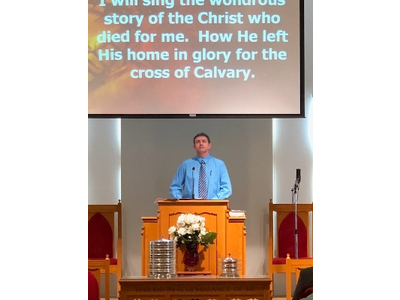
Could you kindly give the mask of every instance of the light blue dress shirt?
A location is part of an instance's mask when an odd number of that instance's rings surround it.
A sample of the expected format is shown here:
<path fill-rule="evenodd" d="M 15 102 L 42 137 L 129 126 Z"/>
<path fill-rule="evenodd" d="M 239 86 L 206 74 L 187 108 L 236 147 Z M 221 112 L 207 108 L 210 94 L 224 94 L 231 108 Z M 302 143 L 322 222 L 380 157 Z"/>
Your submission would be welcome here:
<path fill-rule="evenodd" d="M 179 166 L 170 186 L 169 194 L 176 199 L 198 199 L 198 188 L 199 174 L 202 158 L 196 156 L 186 160 Z M 230 178 L 225 163 L 221 160 L 210 155 L 209 155 L 204 158 L 206 165 L 206 176 L 208 191 L 208 195 L 207 199 L 227 199 L 232 193 L 232 188 Z"/>

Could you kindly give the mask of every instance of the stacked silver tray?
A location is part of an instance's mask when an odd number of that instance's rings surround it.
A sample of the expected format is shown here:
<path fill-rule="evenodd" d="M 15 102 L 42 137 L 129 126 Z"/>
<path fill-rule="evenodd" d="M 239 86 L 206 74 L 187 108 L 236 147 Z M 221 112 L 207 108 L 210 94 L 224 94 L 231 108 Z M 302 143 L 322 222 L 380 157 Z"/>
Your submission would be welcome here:
<path fill-rule="evenodd" d="M 158 240 L 150 241 L 149 252 L 149 273 L 148 277 L 153 278 L 173 278 L 177 277 L 176 270 L 176 245 L 175 241 L 162 238 L 163 239 Z"/>

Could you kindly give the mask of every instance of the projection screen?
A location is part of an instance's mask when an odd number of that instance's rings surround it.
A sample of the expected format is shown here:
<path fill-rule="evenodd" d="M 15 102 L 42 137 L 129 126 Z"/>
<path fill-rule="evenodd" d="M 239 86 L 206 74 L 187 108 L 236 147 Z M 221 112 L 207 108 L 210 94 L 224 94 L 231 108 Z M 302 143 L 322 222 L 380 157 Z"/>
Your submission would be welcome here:
<path fill-rule="evenodd" d="M 304 117 L 304 1 L 276 0 L 89 0 L 88 13 L 88 117 L 187 118 L 284 117 Z"/>

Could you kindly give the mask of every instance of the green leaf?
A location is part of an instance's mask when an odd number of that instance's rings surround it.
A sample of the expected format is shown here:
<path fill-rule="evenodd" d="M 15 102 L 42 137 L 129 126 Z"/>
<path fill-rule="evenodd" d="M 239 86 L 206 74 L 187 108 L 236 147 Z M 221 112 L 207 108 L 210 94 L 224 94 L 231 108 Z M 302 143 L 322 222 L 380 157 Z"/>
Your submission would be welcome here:
<path fill-rule="evenodd" d="M 207 234 L 202 237 L 201 244 L 203 245 L 207 248 L 211 245 L 209 244 L 214 244 L 214 240 L 216 239 L 217 235 L 217 233 L 215 232 L 208 232 Z"/>

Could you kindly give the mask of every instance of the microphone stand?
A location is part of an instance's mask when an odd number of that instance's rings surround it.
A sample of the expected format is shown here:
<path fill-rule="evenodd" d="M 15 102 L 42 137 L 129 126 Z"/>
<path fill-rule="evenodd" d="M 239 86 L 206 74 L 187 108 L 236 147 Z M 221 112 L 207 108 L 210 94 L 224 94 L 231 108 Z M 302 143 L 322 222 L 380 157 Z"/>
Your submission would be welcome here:
<path fill-rule="evenodd" d="M 294 204 L 295 208 L 295 227 L 294 231 L 295 237 L 295 258 L 298 259 L 298 232 L 297 215 L 297 211 L 298 197 L 299 183 L 297 178 L 291 190 L 292 192 L 292 204 Z"/>

